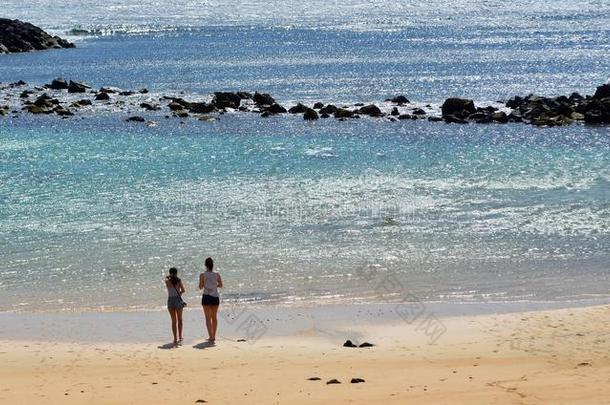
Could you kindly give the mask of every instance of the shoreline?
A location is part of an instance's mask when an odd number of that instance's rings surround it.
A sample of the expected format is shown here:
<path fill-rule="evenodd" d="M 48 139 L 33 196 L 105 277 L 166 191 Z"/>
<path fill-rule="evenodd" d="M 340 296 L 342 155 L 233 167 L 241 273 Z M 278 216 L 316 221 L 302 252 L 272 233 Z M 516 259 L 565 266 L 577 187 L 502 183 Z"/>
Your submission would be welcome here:
<path fill-rule="evenodd" d="M 219 333 L 222 339 L 232 341 L 243 339 L 257 340 L 263 337 L 284 337 L 307 332 L 314 335 L 342 336 L 341 331 L 356 330 L 353 325 L 368 325 L 375 328 L 401 325 L 406 329 L 413 329 L 426 319 L 435 319 L 441 324 L 446 320 L 465 317 L 483 317 L 575 309 L 597 308 L 610 305 L 610 297 L 591 300 L 544 302 L 515 302 L 441 303 L 417 301 L 405 302 L 389 302 L 378 304 L 330 304 L 299 306 L 280 306 L 269 304 L 239 304 L 225 303 L 221 305 L 219 313 Z M 169 329 L 169 320 L 165 307 L 157 309 L 116 311 L 70 311 L 20 312 L 8 311 L 0 312 L 0 341 L 19 341 L 35 335 L 40 341 L 83 343 L 147 343 L 161 341 L 167 336 Z M 203 318 L 200 306 L 191 304 L 184 312 L 185 326 L 185 337 L 188 341 L 197 339 L 203 330 Z M 249 336 L 243 324 L 247 321 L 258 328 L 260 334 Z"/>
<path fill-rule="evenodd" d="M 34 338 L 11 341 L 0 338 L 0 358 L 6 366 L 0 370 L 0 402 L 87 403 L 99 404 L 120 403 L 148 404 L 175 403 L 217 403 L 366 404 L 443 403 L 450 397 L 452 403 L 536 404 L 541 403 L 607 403 L 607 381 L 610 376 L 610 356 L 608 351 L 610 334 L 610 305 L 594 307 L 447 318 L 443 320 L 447 329 L 441 339 L 430 344 L 427 331 L 398 324 L 372 327 L 367 323 L 354 324 L 352 330 L 339 330 L 339 335 L 306 330 L 286 336 L 263 336 L 254 344 L 224 338 L 211 347 L 200 338 L 187 341 L 179 348 L 168 350 L 167 338 L 154 343 L 77 343 L 40 341 Z M 365 341 L 373 343 L 374 347 L 354 348 L 341 347 L 347 337 L 358 343 Z M 341 384 L 326 384 L 336 378 Z M 362 379 L 361 383 L 349 383 L 353 379 Z"/>

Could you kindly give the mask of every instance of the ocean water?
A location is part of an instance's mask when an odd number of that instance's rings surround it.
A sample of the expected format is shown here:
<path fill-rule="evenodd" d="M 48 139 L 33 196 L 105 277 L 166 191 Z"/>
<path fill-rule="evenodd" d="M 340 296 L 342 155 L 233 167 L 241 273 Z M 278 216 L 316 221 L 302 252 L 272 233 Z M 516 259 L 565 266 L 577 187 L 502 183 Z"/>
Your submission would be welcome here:
<path fill-rule="evenodd" d="M 180 267 L 193 305 L 197 277 L 206 256 L 214 256 L 225 281 L 224 300 L 298 305 L 325 302 L 382 302 L 409 299 L 444 302 L 561 301 L 609 298 L 610 264 L 610 128 L 577 125 L 564 128 L 535 128 L 519 124 L 458 126 L 424 122 L 390 122 L 373 119 L 304 123 L 301 117 L 260 118 L 250 114 L 227 114 L 212 122 L 167 120 L 159 115 L 157 127 L 127 124 L 122 111 L 110 111 L 81 119 L 60 120 L 53 117 L 0 117 L 0 310 L 149 309 L 163 307 L 163 272 L 170 266 Z M 590 94 L 610 77 L 610 6 L 604 1 L 495 2 L 396 2 L 380 1 L 235 3 L 178 1 L 170 7 L 159 1 L 56 2 L 7 2 L 3 6 L 5 16 L 27 20 L 77 41 L 77 49 L 17 55 L 0 55 L 0 83 L 22 79 L 40 85 L 57 76 L 85 80 L 92 84 L 151 89 L 153 96 L 184 91 L 186 98 L 219 90 L 267 90 L 285 104 L 298 101 L 367 102 L 402 93 L 415 102 L 437 105 L 448 96 L 468 96 L 487 103 L 517 94 Z"/>

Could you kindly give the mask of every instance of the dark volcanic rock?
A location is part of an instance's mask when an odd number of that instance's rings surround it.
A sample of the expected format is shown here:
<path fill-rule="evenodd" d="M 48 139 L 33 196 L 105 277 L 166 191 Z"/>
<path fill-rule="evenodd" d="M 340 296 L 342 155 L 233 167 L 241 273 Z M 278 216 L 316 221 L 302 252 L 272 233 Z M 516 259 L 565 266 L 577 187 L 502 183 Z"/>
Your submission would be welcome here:
<path fill-rule="evenodd" d="M 354 112 L 343 108 L 340 108 L 336 110 L 334 114 L 335 118 L 350 118 L 354 116 Z"/>
<path fill-rule="evenodd" d="M 466 124 L 469 123 L 465 120 L 461 118 L 457 117 L 453 115 L 443 115 L 443 118 L 446 123 L 453 123 Z"/>
<path fill-rule="evenodd" d="M 352 378 L 350 382 L 351 383 L 353 384 L 358 383 L 364 383 L 365 381 L 364 379 L 360 378 Z"/>
<path fill-rule="evenodd" d="M 126 121 L 131 122 L 145 122 L 145 119 L 143 117 L 139 116 L 132 116 L 128 118 L 127 117 Z"/>
<path fill-rule="evenodd" d="M 354 344 L 351 340 L 347 340 L 343 345 L 343 347 L 349 347 L 354 348 L 358 346 Z"/>
<path fill-rule="evenodd" d="M 108 93 L 106 92 L 101 92 L 97 94 L 94 99 L 97 101 L 101 101 L 110 100 L 110 97 Z"/>
<path fill-rule="evenodd" d="M 320 102 L 316 102 L 313 106 L 314 109 L 320 109 L 324 107 L 324 104 Z"/>
<path fill-rule="evenodd" d="M 70 80 L 69 84 L 68 85 L 68 92 L 71 93 L 82 93 L 87 92 L 85 91 L 91 87 L 83 83 Z"/>
<path fill-rule="evenodd" d="M 254 96 L 252 98 L 254 102 L 258 105 L 271 105 L 275 103 L 275 99 L 270 95 L 266 93 L 261 93 L 255 92 Z"/>
<path fill-rule="evenodd" d="M 154 111 L 162 109 L 158 106 L 159 105 L 144 102 L 140 104 L 140 107 L 148 111 Z"/>
<path fill-rule="evenodd" d="M 59 37 L 50 35 L 41 29 L 29 23 L 11 19 L 0 18 L 0 54 L 4 53 L 25 52 L 55 48 L 74 48 L 73 44 Z"/>
<path fill-rule="evenodd" d="M 285 108 L 277 103 L 274 103 L 269 106 L 264 108 L 264 111 L 270 114 L 277 114 L 286 113 L 287 111 Z"/>
<path fill-rule="evenodd" d="M 47 87 L 51 89 L 56 90 L 68 89 L 68 84 L 65 79 L 60 77 L 53 80 L 52 81 Z"/>
<path fill-rule="evenodd" d="M 469 115 L 476 112 L 476 109 L 473 100 L 468 99 L 452 98 L 446 99 L 441 108 L 443 116 L 454 116 L 460 118 L 464 118 Z"/>
<path fill-rule="evenodd" d="M 188 103 L 187 107 L 190 112 L 195 113 L 203 113 L 203 114 L 212 112 L 216 109 L 214 105 L 210 103 L 210 104 L 203 102 L 191 102 L 193 103 Z"/>
<path fill-rule="evenodd" d="M 357 112 L 364 115 L 368 115 L 372 117 L 381 117 L 384 115 L 377 105 L 371 104 L 370 105 L 364 106 L 360 108 Z"/>
<path fill-rule="evenodd" d="M 304 120 L 316 120 L 319 118 L 318 114 L 315 110 L 311 108 L 307 108 L 303 116 Z"/>
<path fill-rule="evenodd" d="M 338 109 L 335 105 L 329 104 L 319 110 L 319 113 L 322 114 L 328 114 L 328 115 L 336 113 Z"/>
<path fill-rule="evenodd" d="M 407 104 L 411 102 L 403 95 L 399 95 L 391 99 L 386 99 L 386 101 L 389 101 L 393 103 L 400 104 Z"/>
<path fill-rule="evenodd" d="M 308 107 L 300 103 L 297 104 L 289 109 L 288 108 L 288 112 L 292 114 L 303 113 L 306 111 L 307 111 Z"/>
<path fill-rule="evenodd" d="M 338 380 L 336 379 L 332 379 L 328 381 L 327 380 L 326 384 L 340 384 L 342 383 Z"/>
<path fill-rule="evenodd" d="M 604 84 L 604 85 L 597 87 L 596 91 L 593 97 L 595 99 L 599 99 L 606 98 L 610 97 L 610 84 Z"/>
<path fill-rule="evenodd" d="M 239 108 L 242 98 L 238 94 L 229 92 L 214 92 L 214 98 L 212 102 L 218 109 L 231 108 L 235 109 Z"/>

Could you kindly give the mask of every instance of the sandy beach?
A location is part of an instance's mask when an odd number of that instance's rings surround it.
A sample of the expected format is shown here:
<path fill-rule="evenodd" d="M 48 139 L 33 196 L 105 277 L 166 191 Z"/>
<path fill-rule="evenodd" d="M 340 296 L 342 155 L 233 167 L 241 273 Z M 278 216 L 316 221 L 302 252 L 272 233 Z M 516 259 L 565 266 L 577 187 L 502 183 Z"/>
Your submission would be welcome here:
<path fill-rule="evenodd" d="M 220 339 L 215 346 L 208 346 L 202 338 L 187 338 L 181 348 L 171 348 L 164 342 L 124 342 L 94 341 L 68 342 L 61 339 L 3 339 L 0 343 L 0 403 L 127 404 L 205 403 L 216 404 L 240 403 L 255 404 L 310 404 L 501 403 L 511 404 L 608 403 L 610 376 L 610 305 L 593 307 L 438 318 L 443 331 L 435 341 L 432 326 L 418 320 L 410 323 L 401 318 L 372 324 L 362 322 L 345 329 L 340 326 L 331 331 L 322 327 L 307 327 L 305 322 L 288 334 L 270 333 L 240 343 L 238 334 Z M 361 348 L 342 347 L 343 342 L 350 337 L 356 345 L 368 341 L 375 347 Z M 364 379 L 362 383 L 350 383 L 353 378 Z M 342 384 L 326 384 L 335 378 Z"/>

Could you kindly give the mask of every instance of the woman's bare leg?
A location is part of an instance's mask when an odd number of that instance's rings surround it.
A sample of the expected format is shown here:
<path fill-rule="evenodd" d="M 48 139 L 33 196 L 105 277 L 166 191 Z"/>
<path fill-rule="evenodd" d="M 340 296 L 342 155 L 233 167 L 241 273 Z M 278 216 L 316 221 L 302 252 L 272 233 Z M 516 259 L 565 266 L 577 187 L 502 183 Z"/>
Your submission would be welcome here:
<path fill-rule="evenodd" d="M 176 310 L 177 317 L 177 321 L 178 333 L 179 341 L 182 341 L 183 339 L 183 309 L 181 308 Z"/>
<path fill-rule="evenodd" d="M 172 331 L 174 339 L 174 343 L 177 343 L 177 311 L 173 309 L 168 309 L 171 319 L 171 323 Z"/>
<path fill-rule="evenodd" d="M 205 314 L 206 327 L 208 332 L 209 340 L 212 340 L 212 332 L 213 332 L 211 320 L 211 311 L 210 306 L 205 305 L 204 307 L 203 305 L 204 316 Z"/>
<path fill-rule="evenodd" d="M 210 307 L 211 311 L 210 311 L 212 327 L 212 331 L 211 340 L 215 341 L 217 329 L 217 314 L 219 306 L 215 305 Z"/>

